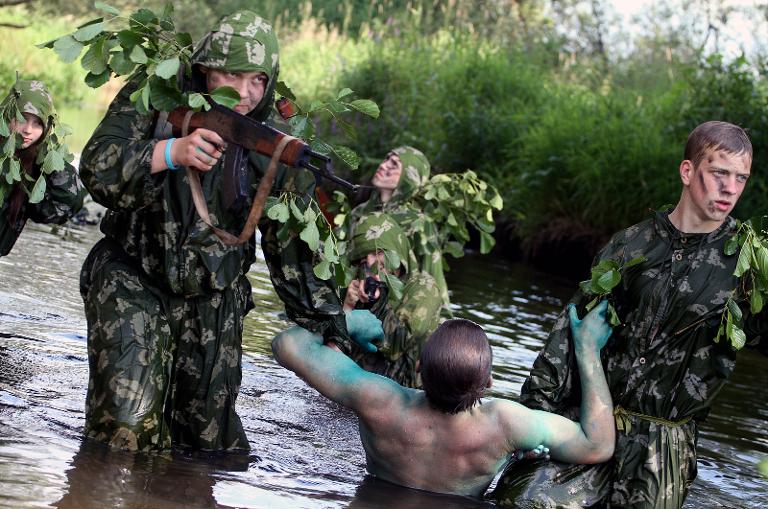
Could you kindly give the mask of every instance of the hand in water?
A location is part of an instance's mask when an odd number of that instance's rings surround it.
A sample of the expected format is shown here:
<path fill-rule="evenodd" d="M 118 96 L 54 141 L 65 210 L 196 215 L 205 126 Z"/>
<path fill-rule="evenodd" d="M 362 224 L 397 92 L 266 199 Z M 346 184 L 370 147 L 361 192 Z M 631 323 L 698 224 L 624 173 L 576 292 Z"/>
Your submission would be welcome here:
<path fill-rule="evenodd" d="M 583 320 L 579 319 L 575 306 L 572 303 L 568 308 L 570 320 L 570 325 L 576 347 L 585 349 L 598 351 L 604 347 L 612 333 L 612 328 L 606 320 L 607 300 L 603 300 L 588 313 Z"/>
<path fill-rule="evenodd" d="M 351 338 L 366 352 L 377 352 L 377 347 L 371 343 L 376 340 L 380 340 L 384 338 L 384 333 L 381 321 L 368 310 L 353 310 L 346 313 L 346 323 Z"/>

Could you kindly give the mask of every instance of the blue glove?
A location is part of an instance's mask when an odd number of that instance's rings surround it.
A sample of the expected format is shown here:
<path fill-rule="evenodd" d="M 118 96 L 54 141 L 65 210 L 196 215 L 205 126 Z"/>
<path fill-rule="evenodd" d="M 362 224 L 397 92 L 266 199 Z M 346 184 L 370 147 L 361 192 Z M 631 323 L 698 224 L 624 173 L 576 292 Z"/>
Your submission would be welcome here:
<path fill-rule="evenodd" d="M 376 340 L 381 340 L 385 337 L 381 321 L 372 313 L 368 310 L 353 310 L 346 313 L 346 323 L 351 339 L 361 347 L 364 351 L 372 353 L 377 351 L 377 347 L 372 342 Z"/>

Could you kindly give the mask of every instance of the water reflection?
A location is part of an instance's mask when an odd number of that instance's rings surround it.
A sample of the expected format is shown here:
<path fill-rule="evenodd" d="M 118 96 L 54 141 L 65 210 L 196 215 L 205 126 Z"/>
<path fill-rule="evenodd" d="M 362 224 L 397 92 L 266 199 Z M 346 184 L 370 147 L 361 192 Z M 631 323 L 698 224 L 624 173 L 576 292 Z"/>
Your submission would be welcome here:
<path fill-rule="evenodd" d="M 134 455 L 108 451 L 104 446 L 82 441 L 83 407 L 87 383 L 86 326 L 78 290 L 78 270 L 91 245 L 101 236 L 95 228 L 56 230 L 31 224 L 27 227 L 11 255 L 0 259 L 0 507 L 17 508 L 48 507 L 138 507 L 371 508 L 398 507 L 480 508 L 490 506 L 476 500 L 428 494 L 365 478 L 365 461 L 357 430 L 357 421 L 350 412 L 326 400 L 272 360 L 269 343 L 274 333 L 286 327 L 282 308 L 273 291 L 263 260 L 259 260 L 250 273 L 256 309 L 245 320 L 243 384 L 237 406 L 253 449 L 250 454 L 234 456 Z M 475 320 L 487 330 L 495 350 L 494 396 L 515 398 L 564 300 L 569 297 L 574 284 L 490 258 L 467 257 L 453 262 L 448 277 L 456 316 Z M 768 454 L 768 405 L 764 390 L 768 383 L 768 360 L 749 352 L 743 352 L 731 384 L 722 393 L 708 421 L 701 426 L 699 474 L 685 507 L 768 507 L 768 483 L 759 476 L 754 466 Z"/>

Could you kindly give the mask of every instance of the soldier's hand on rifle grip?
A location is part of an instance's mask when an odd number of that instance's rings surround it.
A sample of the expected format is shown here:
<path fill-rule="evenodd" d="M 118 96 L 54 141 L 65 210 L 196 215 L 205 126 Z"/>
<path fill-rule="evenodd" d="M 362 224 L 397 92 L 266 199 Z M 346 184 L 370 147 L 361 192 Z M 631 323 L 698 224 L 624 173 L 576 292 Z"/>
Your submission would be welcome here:
<path fill-rule="evenodd" d="M 217 164 L 222 155 L 226 144 L 222 138 L 215 132 L 204 128 L 199 128 L 187 136 L 177 139 L 173 144 L 171 150 L 171 154 L 174 164 L 188 167 L 192 167 L 201 171 L 208 171 Z"/>

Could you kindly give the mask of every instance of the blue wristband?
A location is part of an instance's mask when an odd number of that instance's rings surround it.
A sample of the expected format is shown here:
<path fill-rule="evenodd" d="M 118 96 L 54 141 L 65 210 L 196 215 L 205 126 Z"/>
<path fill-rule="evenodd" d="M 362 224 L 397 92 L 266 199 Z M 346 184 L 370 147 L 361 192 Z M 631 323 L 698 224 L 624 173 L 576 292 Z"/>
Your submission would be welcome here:
<path fill-rule="evenodd" d="M 175 170 L 179 167 L 173 164 L 171 157 L 171 149 L 172 145 L 176 138 L 170 137 L 172 138 L 167 139 L 165 150 L 164 155 L 165 153 L 165 162 L 169 170 Z"/>

